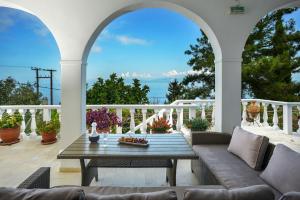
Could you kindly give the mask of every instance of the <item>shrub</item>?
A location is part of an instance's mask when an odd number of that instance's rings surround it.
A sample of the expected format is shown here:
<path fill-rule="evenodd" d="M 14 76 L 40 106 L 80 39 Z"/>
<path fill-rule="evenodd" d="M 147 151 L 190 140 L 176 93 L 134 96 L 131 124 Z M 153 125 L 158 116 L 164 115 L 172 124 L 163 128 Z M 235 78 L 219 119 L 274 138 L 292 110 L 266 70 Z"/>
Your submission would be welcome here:
<path fill-rule="evenodd" d="M 21 117 L 20 113 L 16 112 L 12 114 L 5 113 L 3 114 L 1 119 L 0 120 L 0 127 L 1 129 L 6 128 L 16 128 L 20 126 L 22 122 L 22 115 Z"/>
<path fill-rule="evenodd" d="M 210 125 L 207 119 L 196 118 L 191 120 L 188 123 L 188 128 L 189 128 L 193 131 L 206 131 L 209 127 Z"/>

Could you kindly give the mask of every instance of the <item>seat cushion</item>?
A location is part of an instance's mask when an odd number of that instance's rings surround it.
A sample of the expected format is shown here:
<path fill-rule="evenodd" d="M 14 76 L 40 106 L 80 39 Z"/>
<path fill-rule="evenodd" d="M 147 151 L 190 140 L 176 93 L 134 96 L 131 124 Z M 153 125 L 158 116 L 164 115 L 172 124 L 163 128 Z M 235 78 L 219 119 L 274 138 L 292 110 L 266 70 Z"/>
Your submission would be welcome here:
<path fill-rule="evenodd" d="M 167 190 L 159 191 L 144 193 L 136 193 L 122 194 L 102 195 L 91 193 L 86 194 L 86 200 L 177 200 L 176 192 L 173 190 L 169 190 L 171 189 Z"/>
<path fill-rule="evenodd" d="M 194 145 L 193 148 L 196 153 L 205 164 L 215 177 L 220 184 L 229 189 L 235 188 L 244 187 L 255 185 L 262 185 L 266 183 L 259 177 L 260 172 L 256 171 L 251 168 L 243 161 L 238 157 L 231 153 L 227 151 L 227 145 Z"/>
<path fill-rule="evenodd" d="M 300 162 L 300 153 L 296 152 L 284 145 L 278 144 L 275 148 L 272 156 L 266 168 L 261 175 L 261 178 L 266 182 L 271 185 L 275 188 L 282 193 L 285 193 L 293 191 L 296 192 L 300 192 L 300 176 L 299 172 Z"/>
<path fill-rule="evenodd" d="M 300 192 L 287 192 L 289 193 L 285 193 L 285 194 L 281 196 L 279 200 L 299 200 L 300 198 Z"/>
<path fill-rule="evenodd" d="M 230 152 L 236 155 L 246 162 L 250 167 L 256 170 L 261 170 L 265 154 L 269 143 L 269 139 L 267 137 L 254 134 L 247 131 L 239 127 L 236 127 L 233 132 L 232 138 L 229 145 L 228 150 Z"/>
<path fill-rule="evenodd" d="M 184 200 L 274 200 L 274 195 L 271 189 L 271 188 L 266 185 L 254 185 L 256 186 L 251 186 L 243 188 L 238 188 L 229 190 L 225 189 L 213 189 L 215 190 L 209 189 L 188 189 L 186 193 L 185 192 Z"/>
<path fill-rule="evenodd" d="M 173 187 L 125 187 L 107 186 L 97 187 L 99 186 L 81 187 L 84 190 L 85 194 L 90 194 L 107 195 L 118 194 L 118 195 L 134 193 L 143 193 L 159 191 L 166 190 L 175 190 L 177 195 L 177 199 L 179 200 L 183 200 L 184 193 L 187 188 L 196 189 L 224 189 L 224 187 L 220 185 L 213 185 L 209 186 L 193 186 L 185 187 L 181 186 Z"/>

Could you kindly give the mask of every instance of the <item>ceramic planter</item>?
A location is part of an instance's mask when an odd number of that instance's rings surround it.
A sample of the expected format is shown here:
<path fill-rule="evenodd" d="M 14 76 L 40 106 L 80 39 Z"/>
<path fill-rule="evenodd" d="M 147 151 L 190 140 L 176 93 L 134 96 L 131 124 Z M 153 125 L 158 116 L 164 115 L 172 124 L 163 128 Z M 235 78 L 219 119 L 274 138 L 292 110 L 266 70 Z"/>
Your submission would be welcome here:
<path fill-rule="evenodd" d="M 54 132 L 43 132 L 42 135 L 42 142 L 47 143 L 51 142 L 56 141 L 56 135 L 58 135 Z"/>
<path fill-rule="evenodd" d="M 4 128 L 0 129 L 0 137 L 2 141 L 2 142 L 6 143 L 10 143 L 14 142 L 18 140 L 20 135 L 20 127 L 15 127 L 17 128 Z"/>

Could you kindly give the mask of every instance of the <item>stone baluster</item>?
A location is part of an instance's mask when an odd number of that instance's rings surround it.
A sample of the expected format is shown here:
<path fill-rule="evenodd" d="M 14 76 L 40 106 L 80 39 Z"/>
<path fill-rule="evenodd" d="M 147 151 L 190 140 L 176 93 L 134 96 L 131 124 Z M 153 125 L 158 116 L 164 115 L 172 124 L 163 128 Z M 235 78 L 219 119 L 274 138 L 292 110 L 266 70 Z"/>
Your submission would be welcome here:
<path fill-rule="evenodd" d="M 117 108 L 116 110 L 116 114 L 120 121 L 122 122 L 122 108 Z M 117 126 L 116 129 L 116 133 L 122 133 L 122 126 Z"/>
<path fill-rule="evenodd" d="M 31 117 L 31 132 L 30 136 L 32 137 L 36 137 L 37 136 L 36 131 L 36 110 L 34 109 L 30 109 Z"/>
<path fill-rule="evenodd" d="M 49 122 L 51 119 L 51 110 L 50 109 L 44 108 L 43 111 L 43 120 L 47 122 Z"/>
<path fill-rule="evenodd" d="M 177 108 L 176 111 L 177 117 L 176 130 L 179 131 L 181 130 L 181 124 L 182 126 L 181 121 L 181 111 L 182 109 L 181 108 Z"/>
<path fill-rule="evenodd" d="M 0 120 L 2 117 L 2 115 L 4 111 L 1 109 L 0 110 Z"/>
<path fill-rule="evenodd" d="M 297 106 L 298 112 L 299 113 L 298 116 L 299 116 L 298 119 L 298 125 L 297 134 L 300 134 L 300 106 Z"/>
<path fill-rule="evenodd" d="M 263 126 L 265 127 L 269 127 L 268 118 L 268 112 L 267 108 L 268 110 L 268 105 L 270 104 L 266 103 L 263 102 L 262 105 L 264 110 L 263 113 Z"/>
<path fill-rule="evenodd" d="M 273 124 L 272 128 L 275 130 L 279 130 L 278 121 L 278 112 L 277 114 L 278 105 L 272 104 L 273 112 L 274 112 L 273 117 Z"/>
<path fill-rule="evenodd" d="M 170 109 L 169 112 L 169 116 L 168 121 L 169 119 L 169 124 L 173 127 L 173 113 L 174 109 Z M 173 129 L 174 128 L 172 128 L 172 129 Z"/>
<path fill-rule="evenodd" d="M 212 110 L 211 119 L 212 117 L 211 122 L 211 126 L 214 127 L 215 123 L 215 103 L 212 103 Z"/>
<path fill-rule="evenodd" d="M 25 118 L 26 110 L 24 112 L 24 109 L 19 109 L 18 111 L 22 117 L 21 128 L 21 136 L 23 139 L 27 136 L 25 132 L 26 126 L 25 122 Z"/>
<path fill-rule="evenodd" d="M 130 130 L 131 134 L 134 134 L 135 132 L 134 127 L 135 129 L 135 119 L 134 118 L 135 110 L 136 109 L 132 108 L 130 110 Z"/>
<path fill-rule="evenodd" d="M 193 107 L 193 108 L 189 108 L 189 120 L 194 119 L 196 116 L 196 109 Z M 192 106 L 196 105 L 195 104 L 191 104 Z"/>
<path fill-rule="evenodd" d="M 206 119 L 206 115 L 205 111 L 206 105 L 207 104 L 203 103 L 201 105 L 201 119 Z"/>
<path fill-rule="evenodd" d="M 247 124 L 247 108 L 248 102 L 242 102 L 242 106 L 243 104 L 242 109 L 243 109 L 242 114 L 242 126 L 248 125 Z"/>
<path fill-rule="evenodd" d="M 147 129 L 147 124 L 146 120 L 148 119 L 146 119 L 147 109 L 146 108 L 142 108 L 142 127 L 141 131 L 142 133 L 146 133 Z"/>

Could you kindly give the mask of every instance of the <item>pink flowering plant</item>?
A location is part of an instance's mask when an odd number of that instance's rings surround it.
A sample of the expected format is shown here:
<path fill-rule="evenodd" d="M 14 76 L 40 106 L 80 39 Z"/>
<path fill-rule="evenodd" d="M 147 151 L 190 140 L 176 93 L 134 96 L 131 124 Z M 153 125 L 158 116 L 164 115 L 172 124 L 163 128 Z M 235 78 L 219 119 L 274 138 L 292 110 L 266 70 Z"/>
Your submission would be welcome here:
<path fill-rule="evenodd" d="M 113 126 L 121 126 L 122 124 L 122 123 L 118 116 L 113 112 L 109 112 L 109 111 L 107 108 L 103 107 L 103 108 L 96 110 L 89 110 L 86 115 L 86 123 L 88 128 L 90 128 L 92 123 L 95 122 L 97 123 L 97 130 L 105 130 L 109 129 Z"/>

